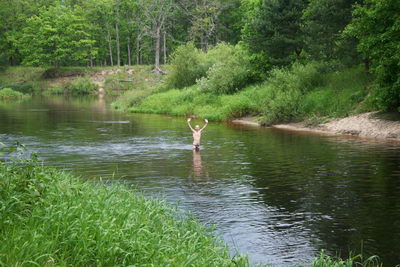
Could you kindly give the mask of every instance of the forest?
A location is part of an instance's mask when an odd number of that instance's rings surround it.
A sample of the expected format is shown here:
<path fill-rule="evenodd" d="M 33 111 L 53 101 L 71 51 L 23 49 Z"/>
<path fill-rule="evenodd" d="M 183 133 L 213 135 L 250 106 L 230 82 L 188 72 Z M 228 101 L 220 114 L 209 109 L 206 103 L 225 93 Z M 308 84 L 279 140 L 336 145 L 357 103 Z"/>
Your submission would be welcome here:
<path fill-rule="evenodd" d="M 250 85 L 259 83 L 277 76 L 277 72 L 287 71 L 299 64 L 319 73 L 332 75 L 336 72 L 346 73 L 350 70 L 369 77 L 362 80 L 363 90 L 354 92 L 350 97 L 364 104 L 362 110 L 377 109 L 394 111 L 400 107 L 400 57 L 398 51 L 400 47 L 400 3 L 394 0 L 174 0 L 4 0 L 0 4 L 1 19 L 0 26 L 0 64 L 7 66 L 23 65 L 28 66 L 99 66 L 152 65 L 157 72 L 165 73 L 164 64 L 172 64 L 167 89 L 183 88 L 196 84 L 206 92 L 233 94 Z M 326 82 L 316 81 L 315 87 L 326 86 Z M 315 67 L 306 67 L 309 63 Z"/>

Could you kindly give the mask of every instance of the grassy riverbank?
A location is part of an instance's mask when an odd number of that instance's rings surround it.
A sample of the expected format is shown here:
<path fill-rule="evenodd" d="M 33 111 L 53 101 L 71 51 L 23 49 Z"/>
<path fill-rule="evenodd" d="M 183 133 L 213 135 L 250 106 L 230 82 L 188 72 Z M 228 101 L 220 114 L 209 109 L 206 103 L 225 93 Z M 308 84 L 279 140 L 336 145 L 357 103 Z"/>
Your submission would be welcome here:
<path fill-rule="evenodd" d="M 248 260 L 243 257 L 229 258 L 227 247 L 219 240 L 212 235 L 211 231 L 194 220 L 183 215 L 172 208 L 158 201 L 146 199 L 138 193 L 124 186 L 95 184 L 84 182 L 68 174 L 49 168 L 29 164 L 24 167 L 18 165 L 0 164 L 0 244 L 0 266 L 17 266 L 26 264 L 44 266 L 48 265 L 61 266 L 125 266 L 129 265 L 176 266 L 248 266 Z"/>
<path fill-rule="evenodd" d="M 379 109 L 379 96 L 375 94 L 371 84 L 372 78 L 361 65 L 350 67 L 333 62 L 312 62 L 304 63 L 300 60 L 287 67 L 273 67 L 260 64 L 246 48 L 241 45 L 232 46 L 223 43 L 211 48 L 207 53 L 199 50 L 189 43 L 177 49 L 172 58 L 168 73 L 163 83 L 149 88 L 141 87 L 127 92 L 119 97 L 112 105 L 117 109 L 141 113 L 154 113 L 207 118 L 213 121 L 225 121 L 245 116 L 252 116 L 259 117 L 261 123 L 270 124 L 290 122 L 306 121 L 311 124 L 318 124 L 328 118 L 343 117 L 361 112 Z"/>
<path fill-rule="evenodd" d="M 320 121 L 327 117 L 342 117 L 369 109 L 368 105 L 365 101 L 369 92 L 368 83 L 370 78 L 361 67 L 351 68 L 345 68 L 335 71 L 323 69 L 325 66 L 314 64 L 303 65 L 297 64 L 288 69 L 276 69 L 271 72 L 270 76 L 266 81 L 249 86 L 235 93 L 229 94 L 218 94 L 201 90 L 198 84 L 180 89 L 172 89 L 160 92 L 153 88 L 137 91 L 128 92 L 114 103 L 115 107 L 133 112 L 146 113 L 154 113 L 176 115 L 192 115 L 216 121 L 224 121 L 249 115 L 261 117 L 261 122 L 269 124 L 275 123 L 307 120 L 313 123 L 313 120 Z"/>

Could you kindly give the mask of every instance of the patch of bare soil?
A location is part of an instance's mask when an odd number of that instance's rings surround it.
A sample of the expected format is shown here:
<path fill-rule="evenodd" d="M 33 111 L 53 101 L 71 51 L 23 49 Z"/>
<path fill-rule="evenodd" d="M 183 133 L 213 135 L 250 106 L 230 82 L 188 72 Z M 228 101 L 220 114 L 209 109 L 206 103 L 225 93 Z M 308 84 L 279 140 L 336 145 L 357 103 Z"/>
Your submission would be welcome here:
<path fill-rule="evenodd" d="M 232 124 L 233 123 L 245 125 L 252 126 L 261 126 L 261 125 L 258 121 L 258 117 L 248 116 L 247 117 L 243 117 L 238 119 L 232 120 Z"/>
<path fill-rule="evenodd" d="M 92 72 L 88 77 L 92 83 L 98 85 L 98 93 L 100 94 L 104 94 L 105 90 L 104 89 L 106 77 L 109 75 L 118 73 L 122 71 L 122 70 L 117 68 L 115 69 L 109 69 L 97 71 Z M 51 87 L 58 87 L 63 85 L 64 84 L 72 81 L 84 75 L 83 74 L 78 72 L 76 73 L 69 74 L 66 76 L 61 76 L 60 74 L 56 75 L 52 75 L 48 74 L 49 79 L 48 86 Z M 126 72 L 130 75 L 132 74 L 133 70 L 132 71 L 131 69 Z"/>
<path fill-rule="evenodd" d="M 370 112 L 339 119 L 334 119 L 326 123 L 318 125 L 314 127 L 308 127 L 301 123 L 295 123 L 275 125 L 272 127 L 283 129 L 298 131 L 302 131 L 318 133 L 329 134 L 348 135 L 372 138 L 387 139 L 393 139 L 400 140 L 400 121 L 392 121 L 376 118 L 372 118 L 372 115 L 378 112 Z"/>

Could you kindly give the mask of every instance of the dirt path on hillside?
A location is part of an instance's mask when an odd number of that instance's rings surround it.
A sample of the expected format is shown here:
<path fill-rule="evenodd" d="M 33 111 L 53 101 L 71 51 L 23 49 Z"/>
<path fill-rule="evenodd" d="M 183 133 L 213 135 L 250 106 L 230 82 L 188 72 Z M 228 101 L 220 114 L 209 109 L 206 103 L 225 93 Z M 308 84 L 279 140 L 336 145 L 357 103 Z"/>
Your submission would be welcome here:
<path fill-rule="evenodd" d="M 370 112 L 339 119 L 334 119 L 326 123 L 311 127 L 307 126 L 303 123 L 293 123 L 274 125 L 272 127 L 280 129 L 313 133 L 335 135 L 347 135 L 364 137 L 382 139 L 400 140 L 400 121 L 392 121 L 371 117 L 378 112 Z M 254 117 L 252 118 L 245 118 L 231 122 L 249 125 L 262 125 L 256 121 Z"/>
<path fill-rule="evenodd" d="M 105 85 L 106 77 L 109 75 L 115 74 L 120 72 L 123 70 L 119 69 L 112 69 L 108 70 L 103 70 L 96 72 L 89 76 L 90 81 L 98 86 L 97 92 L 98 91 L 99 94 L 104 94 L 105 92 Z M 128 72 L 130 71 L 129 69 Z"/>
<path fill-rule="evenodd" d="M 78 78 L 79 77 L 88 77 L 90 81 L 98 86 L 97 93 L 100 94 L 105 94 L 105 84 L 107 76 L 118 73 L 124 71 L 121 69 L 116 68 L 114 69 L 109 69 L 90 72 L 89 74 L 85 75 L 82 74 L 74 75 L 63 77 L 52 78 L 49 82 L 49 87 L 59 87 Z M 130 76 L 133 72 L 134 71 L 132 69 L 126 71 Z"/>

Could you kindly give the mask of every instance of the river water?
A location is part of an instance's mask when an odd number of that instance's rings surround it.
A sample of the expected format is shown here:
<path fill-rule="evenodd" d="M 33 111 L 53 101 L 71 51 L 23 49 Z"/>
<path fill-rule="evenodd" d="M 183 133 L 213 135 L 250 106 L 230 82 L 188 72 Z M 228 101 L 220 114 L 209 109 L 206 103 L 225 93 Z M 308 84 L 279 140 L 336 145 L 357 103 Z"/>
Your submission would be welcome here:
<path fill-rule="evenodd" d="M 149 196 L 165 199 L 192 213 L 203 223 L 215 225 L 216 230 L 231 247 L 233 253 L 247 253 L 253 263 L 269 263 L 275 266 L 291 266 L 303 263 L 309 264 L 318 251 L 325 249 L 329 254 L 346 256 L 350 250 L 357 254 L 362 249 L 365 255 L 378 254 L 387 267 L 400 263 L 400 143 L 344 137 L 301 134 L 268 128 L 258 128 L 224 124 L 210 123 L 203 135 L 202 151 L 194 154 L 191 149 L 191 133 L 188 129 L 185 118 L 154 115 L 126 114 L 112 111 L 103 99 L 80 98 L 76 99 L 38 97 L 18 103 L 0 103 L 0 141 L 9 144 L 17 140 L 27 145 L 30 150 L 38 152 L 46 164 L 68 170 L 86 179 L 101 177 L 106 181 L 122 181 L 132 183 Z"/>

